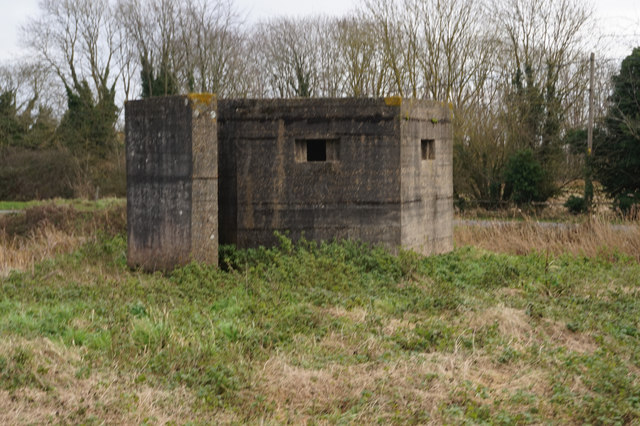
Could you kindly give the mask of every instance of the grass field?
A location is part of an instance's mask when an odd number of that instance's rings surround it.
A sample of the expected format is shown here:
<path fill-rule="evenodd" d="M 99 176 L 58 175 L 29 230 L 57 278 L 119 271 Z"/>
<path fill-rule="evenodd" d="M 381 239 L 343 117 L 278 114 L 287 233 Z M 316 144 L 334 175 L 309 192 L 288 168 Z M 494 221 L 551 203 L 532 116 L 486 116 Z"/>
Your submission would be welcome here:
<path fill-rule="evenodd" d="M 169 273 L 148 274 L 127 269 L 123 205 L 115 205 L 92 214 L 64 206 L 35 208 L 24 215 L 0 219 L 1 248 L 5 260 L 0 280 L 0 423 L 142 423 L 147 424 L 268 423 L 470 423 L 520 424 L 535 423 L 638 423 L 640 419 L 640 272 L 637 227 L 617 233 L 596 222 L 568 234 L 518 227 L 496 230 L 457 228 L 457 249 L 450 254 L 425 258 L 407 251 L 395 255 L 351 242 L 293 244 L 283 235 L 277 248 L 240 251 L 227 246 L 221 250 L 222 269 L 192 264 Z M 46 241 L 53 245 L 60 239 L 59 250 L 39 251 Z"/>

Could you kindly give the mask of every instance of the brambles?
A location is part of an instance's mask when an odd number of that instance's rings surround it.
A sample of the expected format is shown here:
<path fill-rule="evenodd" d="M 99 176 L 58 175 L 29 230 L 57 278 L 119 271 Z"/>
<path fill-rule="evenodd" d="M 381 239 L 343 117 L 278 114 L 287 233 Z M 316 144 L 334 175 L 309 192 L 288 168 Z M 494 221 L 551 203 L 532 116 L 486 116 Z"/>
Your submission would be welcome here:
<path fill-rule="evenodd" d="M 66 151 L 55 149 L 46 149 L 36 150 L 20 148 L 0 148 L 0 200 L 15 200 L 20 201 L 38 199 L 46 199 L 56 197 L 73 197 L 73 179 L 76 174 L 76 165 L 72 156 Z"/>

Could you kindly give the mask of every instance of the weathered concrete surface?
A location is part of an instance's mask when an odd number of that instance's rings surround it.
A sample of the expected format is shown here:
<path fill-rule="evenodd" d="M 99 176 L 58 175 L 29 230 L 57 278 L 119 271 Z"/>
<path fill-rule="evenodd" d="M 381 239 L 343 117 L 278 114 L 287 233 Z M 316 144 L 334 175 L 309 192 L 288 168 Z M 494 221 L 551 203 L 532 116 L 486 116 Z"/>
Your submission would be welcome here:
<path fill-rule="evenodd" d="M 400 167 L 402 171 L 401 179 L 402 185 L 402 246 L 426 254 L 444 253 L 453 250 L 453 181 L 452 177 L 453 165 L 453 148 L 452 129 L 449 106 L 433 102 L 415 102 L 405 101 L 402 106 L 401 144 L 402 158 Z M 423 145 L 430 145 L 429 156 L 423 151 Z"/>
<path fill-rule="evenodd" d="M 128 264 L 132 267 L 139 266 L 147 270 L 166 269 L 195 260 L 217 265 L 218 257 L 218 195 L 217 101 L 213 95 L 190 95 L 155 98 L 129 102 L 125 105 L 126 133 L 128 245 Z"/>
<path fill-rule="evenodd" d="M 372 243 L 381 243 L 391 248 L 403 247 L 427 254 L 449 251 L 453 248 L 452 161 L 452 140 L 449 108 L 425 100 L 411 102 L 393 99 L 221 100 L 219 104 L 220 183 L 219 187 L 221 242 L 246 247 L 274 244 L 274 231 L 288 232 L 293 239 L 329 240 L 335 238 L 350 238 Z M 436 153 L 433 159 L 422 158 L 422 141 L 431 140 Z M 316 158 L 317 152 L 325 150 Z"/>

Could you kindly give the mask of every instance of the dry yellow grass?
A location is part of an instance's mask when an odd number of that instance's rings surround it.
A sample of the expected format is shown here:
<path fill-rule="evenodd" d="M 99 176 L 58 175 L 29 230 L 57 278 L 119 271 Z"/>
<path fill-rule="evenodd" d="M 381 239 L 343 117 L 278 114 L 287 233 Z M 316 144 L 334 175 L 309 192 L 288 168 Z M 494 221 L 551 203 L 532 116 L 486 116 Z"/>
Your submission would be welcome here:
<path fill-rule="evenodd" d="M 72 207 L 51 205 L 45 205 L 29 208 L 25 212 L 12 216 L 0 216 L 0 277 L 6 276 L 13 270 L 26 270 L 41 261 L 65 253 L 70 253 L 95 236 L 100 231 L 112 233 L 123 232 L 126 221 L 125 210 L 124 206 L 119 205 L 103 210 L 92 212 L 79 212 Z"/>
<path fill-rule="evenodd" d="M 479 404 L 524 390 L 537 398 L 541 412 L 553 413 L 553 408 L 548 400 L 551 390 L 549 373 L 542 367 L 521 362 L 505 364 L 496 362 L 494 356 L 480 349 L 472 351 L 417 353 L 389 362 L 380 361 L 381 353 L 372 358 L 377 360 L 356 364 L 326 363 L 313 368 L 313 358 L 306 354 L 275 354 L 257 369 L 253 382 L 241 397 L 255 402 L 255 395 L 263 395 L 270 408 L 264 419 L 268 422 L 299 424 L 318 421 L 318 417 L 354 410 L 353 423 L 394 422 L 393 413 L 424 413 L 420 421 L 430 424 L 441 424 L 446 421 L 442 408 L 452 404 L 468 404 L 471 399 Z M 74 423 L 82 419 L 95 418 L 106 424 L 140 424 L 147 421 L 157 424 L 180 423 L 192 417 L 197 398 L 194 390 L 183 387 L 168 390 L 137 382 L 135 375 L 124 375 L 118 372 L 117 365 L 79 374 L 86 348 L 69 347 L 45 338 L 31 340 L 12 338 L 0 342 L 0 355 L 8 359 L 16 349 L 27 351 L 32 356 L 26 365 L 42 385 L 22 387 L 14 391 L 0 391 L 0 424 Z M 567 334 L 550 322 L 537 334 L 522 311 L 501 307 L 492 307 L 469 318 L 469 328 L 481 328 L 498 321 L 498 328 L 511 336 L 513 347 L 522 348 L 533 340 L 542 342 L 550 338 L 550 344 L 564 343 L 556 333 Z M 242 421 L 241 414 L 219 409 L 208 413 L 200 412 L 200 420 L 218 423 L 236 423 Z M 331 333 L 319 345 L 353 349 L 354 342 L 350 336 Z M 569 350 L 580 350 L 582 345 L 568 345 Z M 484 389 L 485 395 L 478 394 L 478 389 Z M 320 424 L 334 423 L 325 419 Z M 576 381 L 571 387 L 580 387 Z"/>
<path fill-rule="evenodd" d="M 11 270 L 25 270 L 31 267 L 36 263 L 63 253 L 68 253 L 76 249 L 86 241 L 87 237 L 78 235 L 57 229 L 50 225 L 33 230 L 27 237 L 9 236 L 0 232 L 0 276 L 7 276 Z"/>
<path fill-rule="evenodd" d="M 40 382 L 39 386 L 25 386 L 12 391 L 0 390 L 0 424 L 9 424 L 13 425 L 54 423 L 59 424 L 72 424 L 93 417 L 101 420 L 101 424 L 140 424 L 149 420 L 158 424 L 174 423 L 179 424 L 191 415 L 191 411 L 196 398 L 194 392 L 183 387 L 171 390 L 153 388 L 143 383 L 135 383 L 135 376 L 119 374 L 117 370 L 92 370 L 87 374 L 78 373 L 86 350 L 82 348 L 65 346 L 45 338 L 30 340 L 13 338 L 3 340 L 0 344 L 0 356 L 9 359 L 16 350 L 28 353 L 30 360 L 23 366 L 27 372 L 32 369 L 33 376 Z"/>
<path fill-rule="evenodd" d="M 591 353 L 596 350 L 597 346 L 589 334 L 572 332 L 567 329 L 566 324 L 556 322 L 548 319 L 544 319 L 533 325 L 525 311 L 521 309 L 516 309 L 500 305 L 498 305 L 482 311 L 470 314 L 468 320 L 470 329 L 476 330 L 496 324 L 501 335 L 508 339 L 508 344 L 515 349 L 523 350 L 534 342 L 545 344 L 559 345 L 578 353 Z"/>
<path fill-rule="evenodd" d="M 454 234 L 456 246 L 463 246 L 470 245 L 492 251 L 521 255 L 533 252 L 547 251 L 554 254 L 569 253 L 591 257 L 610 254 L 616 252 L 623 253 L 640 261 L 640 225 L 634 221 L 630 221 L 617 225 L 613 225 L 609 222 L 601 218 L 594 218 L 583 224 L 572 225 L 541 224 L 534 222 L 519 222 L 490 225 L 457 225 Z"/>
<path fill-rule="evenodd" d="M 353 423 L 394 422 L 391 413 L 400 411 L 404 413 L 426 413 L 427 417 L 420 420 L 431 424 L 443 424 L 442 406 L 459 402 L 458 398 L 482 399 L 478 396 L 464 392 L 469 383 L 486 388 L 488 398 L 498 398 L 522 388 L 537 396 L 545 406 L 544 398 L 550 391 L 547 373 L 542 369 L 518 363 L 510 364 L 496 364 L 492 358 L 480 353 L 435 353 L 412 354 L 409 358 L 392 363 L 371 362 L 355 365 L 328 364 L 321 369 L 310 368 L 292 364 L 290 360 L 280 356 L 269 359 L 265 364 L 254 386 L 270 400 L 274 410 L 273 417 L 279 422 L 302 424 L 332 413 L 348 411 L 351 407 L 358 406 L 357 417 L 352 419 Z M 382 412 L 388 417 L 379 417 Z"/>
<path fill-rule="evenodd" d="M 415 352 L 406 357 L 389 362 L 381 361 L 383 351 L 380 347 L 371 361 L 355 364 L 329 362 L 317 367 L 316 360 L 302 353 L 276 354 L 260 368 L 251 387 L 265 397 L 273 411 L 267 417 L 278 422 L 300 424 L 306 423 L 331 424 L 331 421 L 317 421 L 320 416 L 331 418 L 332 413 L 353 411 L 356 415 L 350 420 L 356 424 L 394 423 L 393 413 L 401 412 L 405 421 L 415 412 L 419 424 L 440 424 L 448 422 L 447 407 L 454 405 L 485 404 L 489 401 L 501 401 L 508 405 L 512 413 L 529 409 L 530 402 L 509 401 L 508 396 L 522 393 L 534 400 L 540 413 L 552 418 L 557 409 L 551 401 L 553 377 L 547 367 L 519 359 L 500 363 L 498 356 L 485 348 L 458 349 L 457 344 L 453 351 Z M 592 353 L 598 348 L 589 334 L 568 331 L 565 325 L 546 319 L 539 321 L 532 320 L 524 310 L 498 305 L 474 312 L 459 319 L 462 330 L 470 335 L 495 325 L 508 346 L 523 353 L 530 347 L 562 347 L 571 352 L 586 354 Z M 358 346 L 348 334 L 331 333 L 318 344 L 336 352 L 361 353 L 366 349 Z M 582 394 L 590 393 L 577 377 L 566 384 L 575 392 Z M 402 321 L 402 327 L 413 328 L 416 324 L 409 321 Z"/>

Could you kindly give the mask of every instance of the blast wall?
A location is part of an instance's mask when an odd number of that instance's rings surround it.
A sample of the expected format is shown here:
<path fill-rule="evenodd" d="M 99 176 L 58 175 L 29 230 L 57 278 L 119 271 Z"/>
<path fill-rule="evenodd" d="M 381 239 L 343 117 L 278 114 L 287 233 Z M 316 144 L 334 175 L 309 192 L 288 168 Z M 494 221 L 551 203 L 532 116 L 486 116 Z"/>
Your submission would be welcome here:
<path fill-rule="evenodd" d="M 401 150 L 402 154 L 401 166 L 402 228 L 401 246 L 425 254 L 443 253 L 453 250 L 453 179 L 452 175 L 453 165 L 452 157 L 453 153 L 452 127 L 450 119 L 450 110 L 448 106 L 433 102 L 417 102 L 405 101 L 402 106 Z"/>
<path fill-rule="evenodd" d="M 193 260 L 216 264 L 218 260 L 218 203 L 217 170 L 218 164 L 217 145 L 217 108 L 215 96 L 209 95 L 191 95 L 155 98 L 127 102 L 125 106 L 125 117 L 127 177 L 127 207 L 128 263 L 131 267 L 141 267 L 148 270 L 169 269 Z"/>

